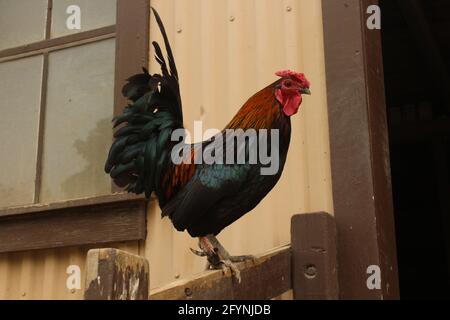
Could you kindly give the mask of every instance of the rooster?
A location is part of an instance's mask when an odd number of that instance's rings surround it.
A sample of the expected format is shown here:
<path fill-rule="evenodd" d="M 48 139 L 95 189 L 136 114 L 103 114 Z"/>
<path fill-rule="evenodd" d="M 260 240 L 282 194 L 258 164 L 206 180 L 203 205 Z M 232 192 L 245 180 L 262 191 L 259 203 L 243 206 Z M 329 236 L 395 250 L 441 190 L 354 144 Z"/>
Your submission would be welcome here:
<path fill-rule="evenodd" d="M 119 187 L 125 188 L 129 192 L 139 194 L 144 193 L 148 199 L 153 192 L 158 200 L 163 217 L 168 216 L 178 231 L 186 231 L 193 237 L 198 237 L 200 251 L 190 249 L 199 256 L 206 256 L 211 268 L 230 267 L 233 273 L 239 278 L 239 272 L 234 264 L 252 256 L 231 256 L 220 243 L 216 237 L 222 230 L 251 210 L 266 196 L 279 180 L 285 163 L 290 141 L 291 129 L 290 117 L 296 114 L 302 102 L 302 94 L 310 94 L 310 85 L 304 74 L 286 70 L 275 72 L 279 79 L 255 94 L 246 102 L 222 132 L 208 140 L 200 143 L 189 145 L 188 160 L 194 160 L 199 151 L 220 141 L 227 141 L 226 132 L 232 129 L 253 130 L 257 132 L 265 131 L 270 138 L 261 146 L 261 139 L 256 144 L 257 148 L 265 147 L 271 152 L 278 152 L 279 158 L 278 170 L 274 174 L 266 175 L 261 174 L 262 162 L 229 163 L 224 160 L 209 164 L 193 161 L 173 162 L 172 152 L 179 141 L 173 141 L 172 134 L 177 130 L 183 130 L 183 116 L 177 68 L 164 26 L 157 11 L 151 8 L 163 37 L 167 55 L 167 62 L 158 43 L 152 42 L 155 52 L 155 57 L 161 68 L 161 73 L 152 75 L 144 68 L 142 73 L 130 77 L 121 93 L 131 101 L 121 114 L 113 119 L 115 129 L 114 138 L 105 166 L 105 170 Z M 247 139 L 243 148 L 247 160 L 251 148 L 256 147 Z M 278 141 L 270 134 L 278 131 Z M 233 146 L 233 151 L 237 154 L 239 146 Z"/>

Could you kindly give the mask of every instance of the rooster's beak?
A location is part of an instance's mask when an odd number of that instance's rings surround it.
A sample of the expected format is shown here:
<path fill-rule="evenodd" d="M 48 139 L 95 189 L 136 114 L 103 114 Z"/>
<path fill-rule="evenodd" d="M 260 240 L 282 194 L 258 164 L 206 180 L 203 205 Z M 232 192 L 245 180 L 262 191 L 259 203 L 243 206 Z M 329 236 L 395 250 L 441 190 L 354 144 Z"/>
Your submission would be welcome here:
<path fill-rule="evenodd" d="M 303 88 L 298 91 L 303 94 L 311 95 L 311 92 L 309 88 Z"/>

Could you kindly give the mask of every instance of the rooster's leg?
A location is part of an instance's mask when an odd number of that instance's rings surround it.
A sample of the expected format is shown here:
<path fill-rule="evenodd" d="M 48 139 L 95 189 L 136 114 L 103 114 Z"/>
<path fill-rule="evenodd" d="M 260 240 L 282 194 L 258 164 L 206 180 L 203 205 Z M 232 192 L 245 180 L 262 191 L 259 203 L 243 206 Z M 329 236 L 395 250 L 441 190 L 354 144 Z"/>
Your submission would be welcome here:
<path fill-rule="evenodd" d="M 190 250 L 195 254 L 201 256 L 206 256 L 208 261 L 207 269 L 223 269 L 224 273 L 229 267 L 233 275 L 238 281 L 240 283 L 241 281 L 240 272 L 234 263 L 238 262 L 242 262 L 248 260 L 252 260 L 255 258 L 252 256 L 231 256 L 228 252 L 213 235 L 209 235 L 204 237 L 199 237 L 199 246 L 202 251 Z"/>
<path fill-rule="evenodd" d="M 207 236 L 203 237 L 199 237 L 199 247 L 202 251 L 198 251 L 191 248 L 191 251 L 195 254 L 202 257 L 207 256 L 207 261 L 206 270 L 217 269 L 222 269 L 225 274 L 227 268 L 230 268 L 232 275 L 236 278 L 239 283 L 241 282 L 240 272 L 238 268 L 228 259 L 229 255 L 215 238 L 216 241 L 211 242 L 211 236 Z M 219 244 L 219 247 L 215 246 L 215 245 Z"/>
<path fill-rule="evenodd" d="M 207 269 L 210 269 L 209 265 L 210 266 L 215 266 L 220 265 L 220 261 L 221 259 L 217 253 L 217 249 L 212 245 L 207 237 L 199 237 L 199 241 L 198 245 L 201 250 L 202 251 L 198 251 L 191 248 L 190 250 L 196 255 L 200 256 L 201 257 L 207 257 L 208 264 Z"/>
<path fill-rule="evenodd" d="M 214 245 L 210 240 L 212 236 L 206 236 L 202 237 L 199 237 L 199 247 L 202 251 L 199 251 L 192 249 L 191 250 L 193 253 L 201 257 L 206 256 L 208 261 L 207 270 L 214 269 L 222 269 L 225 274 L 227 268 L 230 268 L 233 275 L 240 283 L 241 279 L 240 276 L 240 272 L 236 266 L 228 259 L 226 259 L 226 253 L 224 257 L 219 255 L 219 248 Z"/>
<path fill-rule="evenodd" d="M 254 256 L 250 255 L 246 255 L 234 256 L 230 255 L 228 252 L 222 245 L 215 236 L 211 235 L 207 236 L 207 237 L 209 241 L 216 250 L 216 251 L 220 257 L 224 260 L 228 260 L 231 262 L 236 263 L 243 262 L 249 260 L 254 260 Z"/>

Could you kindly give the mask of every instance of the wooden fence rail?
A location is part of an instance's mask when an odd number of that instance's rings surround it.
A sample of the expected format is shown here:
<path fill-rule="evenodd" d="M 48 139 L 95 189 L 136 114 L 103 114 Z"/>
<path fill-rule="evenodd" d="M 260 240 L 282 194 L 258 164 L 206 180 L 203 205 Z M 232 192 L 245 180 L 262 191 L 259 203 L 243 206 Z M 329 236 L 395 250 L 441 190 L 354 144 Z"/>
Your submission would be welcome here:
<path fill-rule="evenodd" d="M 153 289 L 149 293 L 148 264 L 145 258 L 133 255 L 114 249 L 97 249 L 89 251 L 88 256 L 85 299 L 148 299 L 157 300 L 174 299 L 178 300 L 189 299 L 197 300 L 208 299 L 230 299 L 249 300 L 272 299 L 292 289 L 294 299 L 338 299 L 338 285 L 336 257 L 336 229 L 333 217 L 325 212 L 294 215 L 291 222 L 291 244 L 273 249 L 257 257 L 252 261 L 248 261 L 238 264 L 242 281 L 238 284 L 229 271 L 224 274 L 221 270 L 206 271 L 200 274 L 187 278 L 175 281 L 165 286 Z"/>
<path fill-rule="evenodd" d="M 216 299 L 257 300 L 270 299 L 278 296 L 291 289 L 291 253 L 290 246 L 285 246 L 270 251 L 258 257 L 253 261 L 242 262 L 239 266 L 241 274 L 241 283 L 237 283 L 236 279 L 232 277 L 231 272 L 227 272 L 223 274 L 222 270 L 208 271 L 198 275 L 185 279 L 181 279 L 163 287 L 151 291 L 150 298 L 159 300 L 174 299 L 179 300 L 188 299 L 201 300 L 206 299 L 211 300 Z"/>

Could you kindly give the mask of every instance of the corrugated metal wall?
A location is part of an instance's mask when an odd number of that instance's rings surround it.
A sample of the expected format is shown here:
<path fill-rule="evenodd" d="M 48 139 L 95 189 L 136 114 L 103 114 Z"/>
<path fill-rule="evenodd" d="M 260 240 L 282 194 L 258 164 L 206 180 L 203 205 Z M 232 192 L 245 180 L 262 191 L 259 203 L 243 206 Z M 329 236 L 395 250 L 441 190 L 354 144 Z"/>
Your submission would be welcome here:
<path fill-rule="evenodd" d="M 82 299 L 83 295 L 85 270 L 85 259 L 88 248 L 69 248 L 42 250 L 31 252 L 25 252 L 2 254 L 0 256 L 0 300 L 5 299 Z M 76 265 L 80 267 L 81 271 L 81 284 L 82 286 L 80 290 L 69 290 L 65 284 L 69 275 L 65 272 L 70 265 Z M 137 255 L 139 250 L 137 242 L 122 244 L 115 244 L 111 246 L 133 253 Z"/>
<path fill-rule="evenodd" d="M 186 127 L 193 131 L 193 120 L 203 120 L 204 128 L 223 128 L 248 97 L 275 79 L 274 72 L 280 69 L 289 68 L 304 72 L 311 82 L 313 95 L 305 98 L 301 110 L 293 119 L 293 135 L 288 160 L 282 179 L 271 193 L 255 210 L 221 233 L 219 238 L 232 254 L 258 253 L 289 242 L 289 227 L 291 214 L 322 210 L 333 212 L 332 205 L 323 41 L 321 1 L 301 0 L 232 0 L 222 1 L 200 0 L 153 0 L 152 5 L 157 8 L 164 21 L 172 43 L 180 75 Z M 0 299 L 82 299 L 82 289 L 71 293 L 66 287 L 66 267 L 72 264 L 80 265 L 83 274 L 86 248 L 73 248 L 0 255 Z M 203 259 L 193 256 L 188 247 L 196 248 L 197 242 L 186 234 L 174 231 L 169 220 L 160 220 L 160 212 L 156 203 L 150 203 L 148 215 L 148 238 L 145 243 L 121 244 L 119 248 L 146 256 L 150 261 L 151 288 L 202 270 L 205 264 Z M 160 34 L 151 21 L 151 37 L 160 41 Z M 151 69 L 155 70 L 156 65 L 152 62 Z"/>

